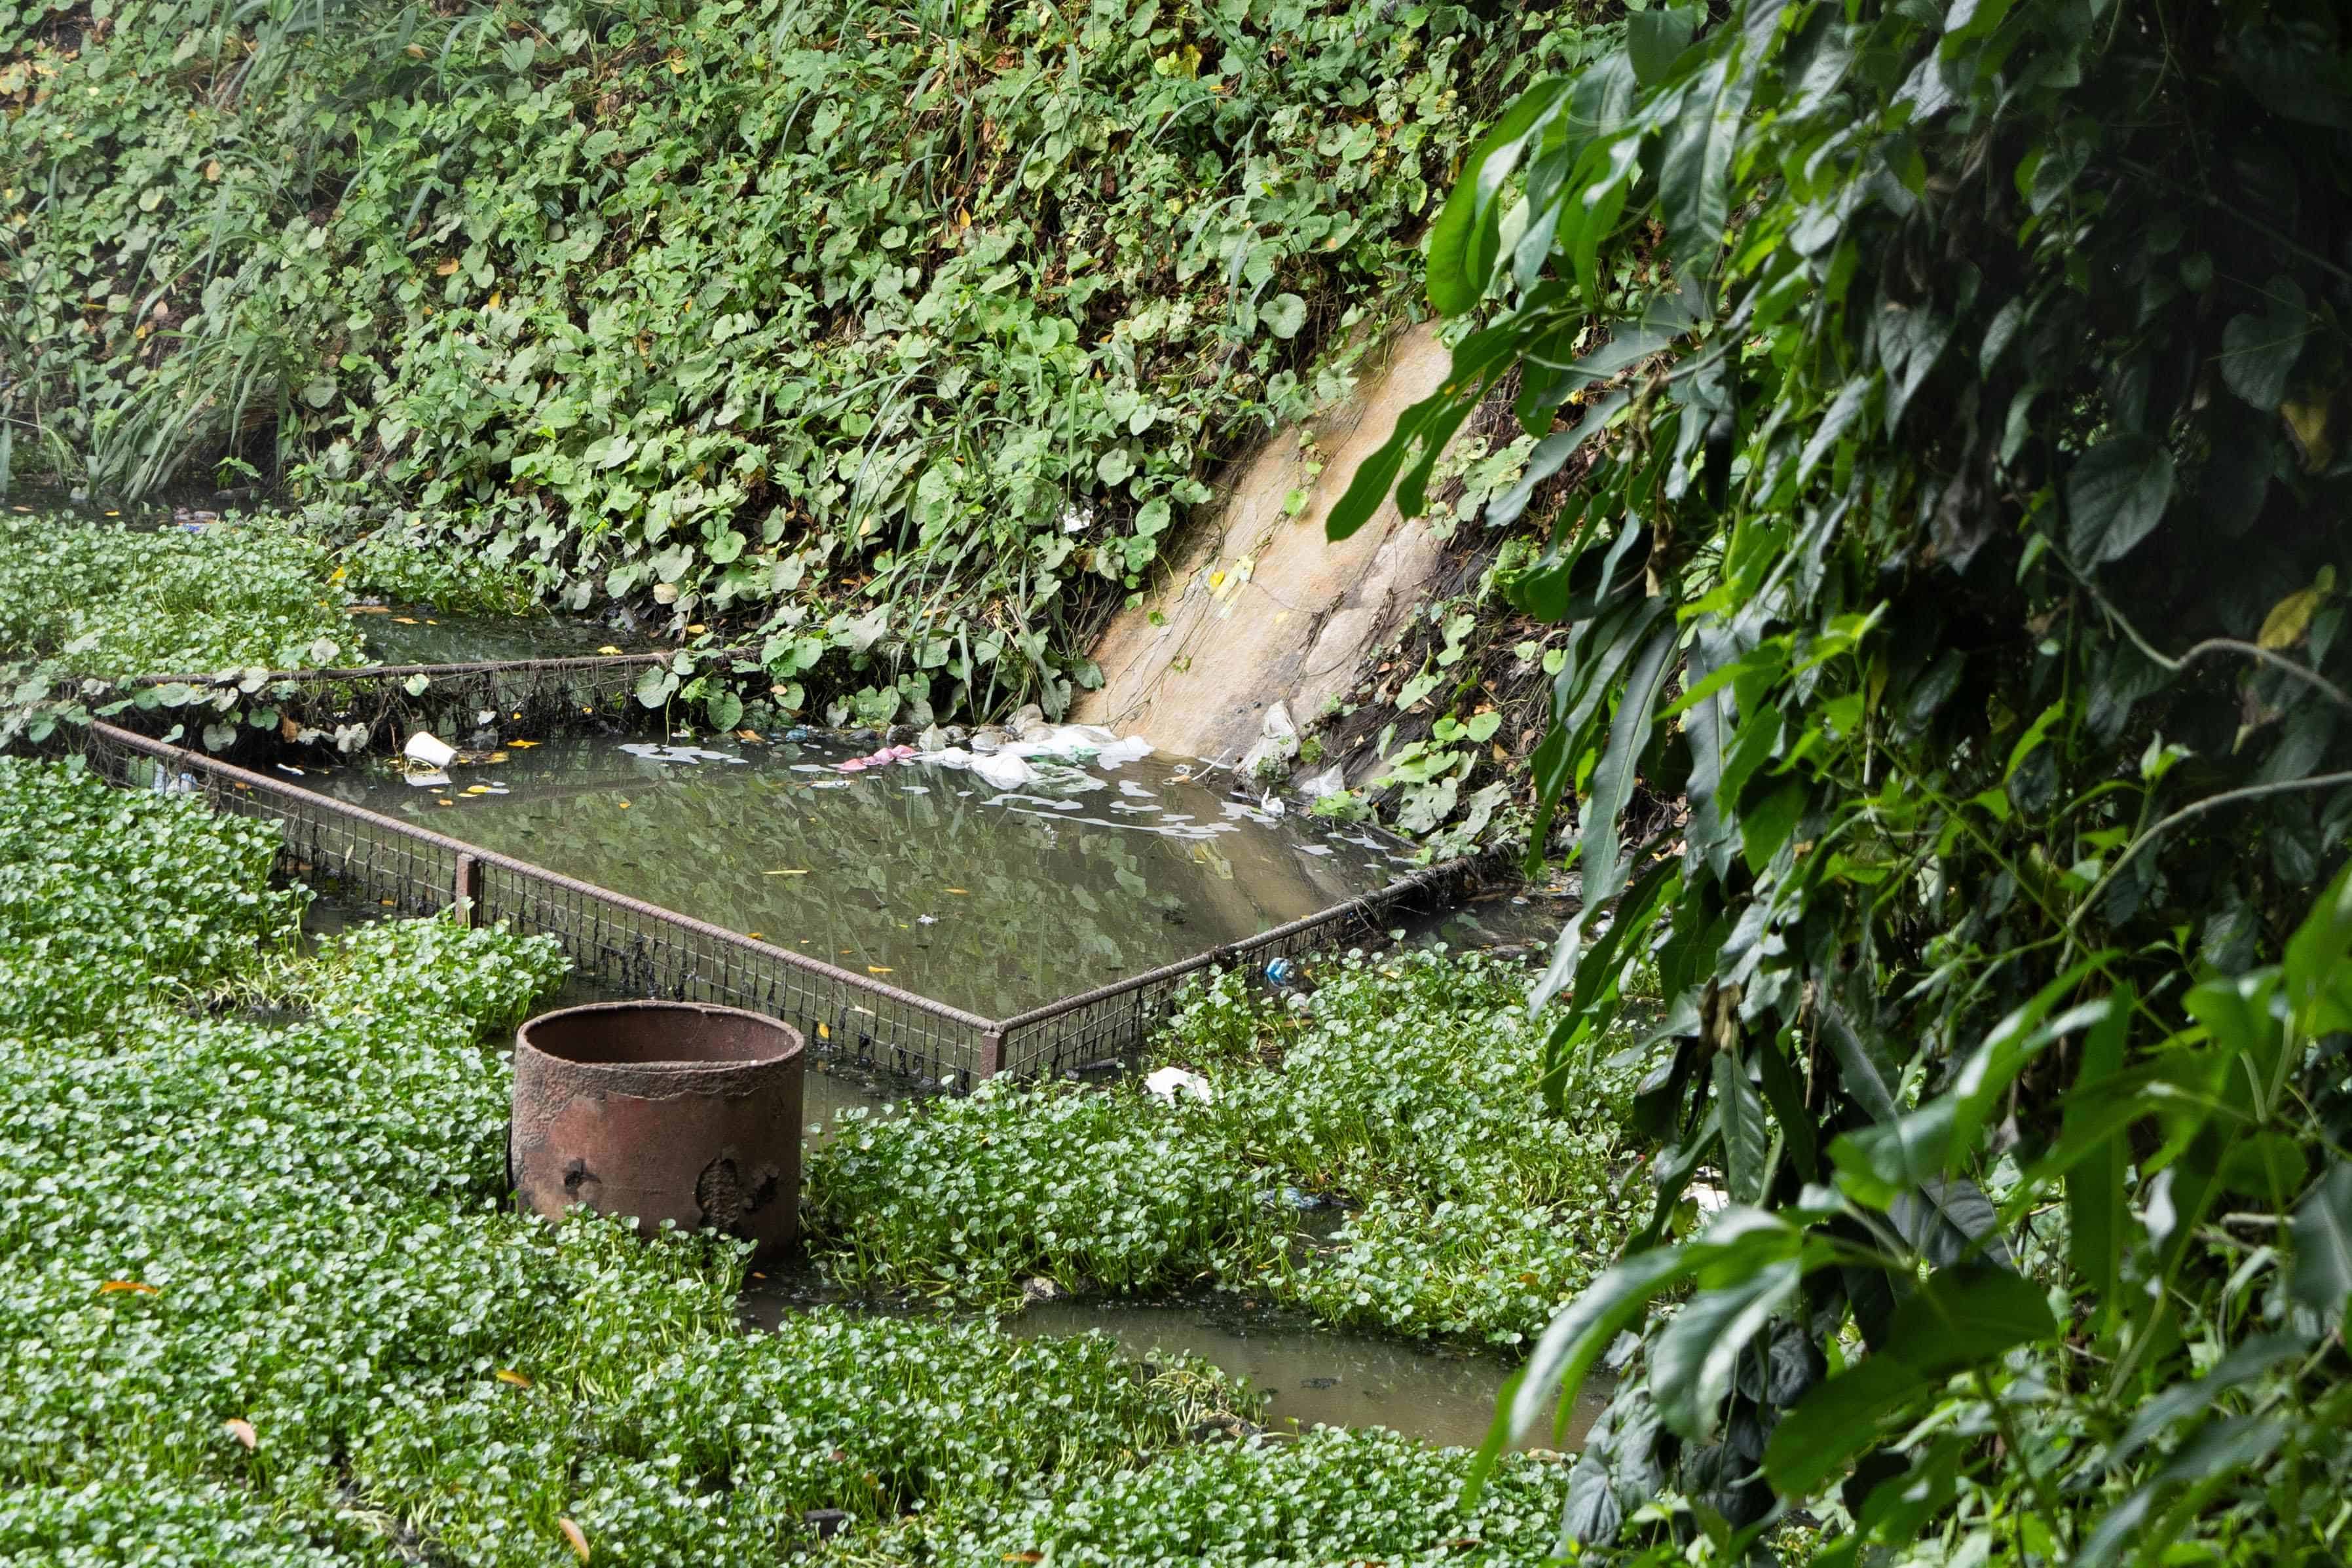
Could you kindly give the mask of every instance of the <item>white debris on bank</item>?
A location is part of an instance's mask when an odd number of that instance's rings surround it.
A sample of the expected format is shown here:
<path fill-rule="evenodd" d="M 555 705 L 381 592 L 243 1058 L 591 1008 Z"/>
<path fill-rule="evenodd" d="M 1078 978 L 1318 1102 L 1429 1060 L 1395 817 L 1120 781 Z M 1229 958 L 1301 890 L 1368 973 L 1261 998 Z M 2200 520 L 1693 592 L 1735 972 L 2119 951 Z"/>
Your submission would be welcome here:
<path fill-rule="evenodd" d="M 1202 1075 L 1180 1068 L 1164 1067 L 1148 1074 L 1144 1080 L 1145 1090 L 1167 1105 L 1174 1105 L 1181 1094 L 1190 1092 L 1205 1104 L 1214 1100 L 1211 1086 Z"/>

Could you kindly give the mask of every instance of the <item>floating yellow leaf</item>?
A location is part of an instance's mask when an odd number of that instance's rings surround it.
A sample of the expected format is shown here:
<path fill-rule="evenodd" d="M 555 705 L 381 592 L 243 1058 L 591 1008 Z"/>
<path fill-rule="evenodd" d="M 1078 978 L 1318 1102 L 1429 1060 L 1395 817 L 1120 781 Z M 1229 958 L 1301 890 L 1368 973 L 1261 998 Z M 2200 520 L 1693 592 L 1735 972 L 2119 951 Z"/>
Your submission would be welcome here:
<path fill-rule="evenodd" d="M 557 1521 L 559 1529 L 572 1551 L 583 1563 L 590 1562 L 590 1548 L 585 1536 L 580 1526 L 569 1518 L 561 1518 Z"/>
<path fill-rule="evenodd" d="M 619 647 L 614 646 L 607 645 L 599 647 L 596 651 L 599 655 L 609 656 L 620 656 L 624 651 Z"/>
<path fill-rule="evenodd" d="M 885 966 L 873 965 L 869 964 L 867 968 L 869 973 L 877 975 L 887 974 L 894 972 L 891 968 Z"/>
<path fill-rule="evenodd" d="M 143 1282 L 126 1279 L 116 1279 L 104 1282 L 98 1288 L 100 1294 L 121 1293 L 156 1294 L 157 1288 Z"/>
<path fill-rule="evenodd" d="M 516 749 L 527 749 L 535 747 L 541 743 L 530 740 L 516 740 L 508 742 L 509 747 Z"/>
<path fill-rule="evenodd" d="M 763 738 L 755 731 L 748 729 L 743 729 L 735 731 L 737 738 L 751 742 L 760 742 Z"/>
<path fill-rule="evenodd" d="M 413 617 L 402 616 L 394 616 L 394 619 L 397 625 L 414 626 L 419 623 Z"/>
<path fill-rule="evenodd" d="M 496 751 L 488 755 L 487 762 L 492 763 L 500 763 L 509 760 L 507 751 Z"/>
<path fill-rule="evenodd" d="M 533 1386 L 532 1380 L 525 1374 L 510 1369 L 501 1369 L 495 1373 L 497 1380 L 520 1388 L 529 1388 Z"/>
<path fill-rule="evenodd" d="M 257 1434 L 251 1423 L 241 1418 L 229 1418 L 223 1423 L 224 1429 L 249 1451 L 257 1447 Z"/>

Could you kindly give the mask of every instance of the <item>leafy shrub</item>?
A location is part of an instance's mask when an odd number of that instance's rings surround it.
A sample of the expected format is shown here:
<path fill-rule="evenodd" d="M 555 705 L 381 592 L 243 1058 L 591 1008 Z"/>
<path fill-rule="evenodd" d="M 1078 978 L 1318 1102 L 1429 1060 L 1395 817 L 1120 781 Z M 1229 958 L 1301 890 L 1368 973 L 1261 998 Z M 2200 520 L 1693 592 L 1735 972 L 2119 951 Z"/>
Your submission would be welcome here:
<path fill-rule="evenodd" d="M 1043 1274 L 1068 1288 L 1125 1292 L 1243 1269 L 1275 1241 L 1262 1175 L 1238 1161 L 1205 1110 L 1161 1108 L 1130 1084 L 1100 1093 L 1065 1085 L 998 1081 L 964 1099 L 934 1100 L 883 1121 L 847 1121 L 835 1137 L 812 1153 L 808 1173 L 811 1222 L 824 1231 L 827 1271 L 852 1287 L 982 1301 L 1013 1299 L 1024 1276 Z"/>
<path fill-rule="evenodd" d="M 1376 1562 L 1395 1565 L 1523 1563 L 1540 1559 L 1556 1526 L 1565 1479 L 1556 1464 L 1517 1455 L 1505 1461 L 1474 1503 L 1462 1500 L 1468 1456 L 1439 1453 L 1392 1434 L 1322 1428 L 1280 1447 L 1223 1445 L 1184 1450 L 1140 1469 L 1066 1479 L 1041 1498 L 1013 1507 L 951 1509 L 938 1517 L 919 1516 L 882 1543 L 876 1561 L 1025 1562 L 1025 1552 L 1050 1552 L 1051 1561 L 1087 1568 Z"/>
<path fill-rule="evenodd" d="M 428 604 L 449 615 L 525 615 L 540 607 L 546 574 L 522 563 L 495 559 L 448 539 L 445 531 L 427 526 L 420 517 L 403 513 L 363 531 L 342 552 L 349 591 L 394 602 Z M 303 509 L 304 527 L 329 542 L 364 524 L 353 508 L 322 505 Z"/>
<path fill-rule="evenodd" d="M 679 627 L 730 613 L 768 631 L 772 677 L 870 722 L 1039 698 L 1055 710 L 1083 679 L 1086 632 L 1143 578 L 1182 509 L 1206 499 L 1212 465 L 1270 417 L 1297 413 L 1337 385 L 1425 222 L 1429 194 L 1507 82 L 1587 47 L 1573 8 L 1496 12 L 1364 0 L 1232 0 L 1184 9 L 1130 0 L 1058 7 L 587 0 L 456 8 L 129 0 L 103 17 L 0 22 L 0 168 L 41 171 L 0 188 L 0 222 L 13 236 L 0 430 L 26 429 L 17 462 L 79 463 L 99 489 L 152 488 L 187 464 L 294 460 L 309 491 L 398 500 L 459 552 L 545 574 L 576 608 L 603 595 L 667 609 Z"/>
<path fill-rule="evenodd" d="M 1571 1479 L 1567 1534 L 1654 1562 L 1738 1558 L 1783 1508 L 1826 1520 L 1819 1561 L 2306 1562 L 2340 1557 L 2352 1192 L 2342 1121 L 2352 901 L 2339 870 L 2352 805 L 2343 381 L 2352 281 L 2342 265 L 2352 179 L 2342 15 L 2323 5 L 1874 6 L 1756 3 L 1645 12 L 1606 61 L 1530 89 L 1473 154 L 1430 239 L 1432 302 L 1477 321 L 1443 391 L 1409 412 L 1332 518 L 1344 534 L 1390 489 L 1418 511 L 1431 460 L 1483 397 L 1508 395 L 1536 452 L 1505 513 L 1574 459 L 1581 480 L 1513 592 L 1530 614 L 1571 624 L 1536 767 L 1546 809 L 1576 794 L 1583 897 L 1544 989 L 1570 992 L 1545 1063 L 1552 1098 L 1571 1102 L 1637 956 L 1655 962 L 1673 1053 L 1635 1096 L 1635 1119 L 1658 1139 L 1662 1216 L 1704 1160 L 1719 1162 L 1736 1205 L 1696 1241 L 1667 1248 L 1656 1226 L 1547 1332 L 1522 1408 L 1576 1381 L 1623 1328 L 1646 1321 L 1646 1375 Z M 1600 324 L 1608 267 L 1645 245 L 1667 268 L 1639 308 Z M 1687 811 L 1633 809 L 1643 787 Z M 1645 1305 L 1692 1286 L 1670 1317 Z"/>
<path fill-rule="evenodd" d="M 1332 959 L 1304 1015 L 1226 973 L 1189 995 L 1155 1051 L 1203 1071 L 1214 1099 L 1163 1105 L 1129 1083 L 1103 1090 L 1006 1084 L 867 1125 L 814 1152 L 809 1170 L 812 1213 L 827 1267 L 847 1283 L 987 1301 L 1013 1300 L 1025 1275 L 1043 1274 L 1074 1288 L 1168 1289 L 1206 1277 L 1306 1306 L 1330 1321 L 1514 1344 L 1534 1331 L 1605 1264 L 1633 1223 L 1615 1165 L 1625 1159 L 1607 1122 L 1534 1118 L 1533 1068 L 1543 1036 L 1520 1000 L 1524 972 L 1491 961 L 1414 954 L 1386 961 Z M 1286 1187 L 1362 1205 L 1327 1241 L 1289 1247 Z"/>
<path fill-rule="evenodd" d="M 0 755 L 0 1032 L 71 1033 L 103 1023 L 120 1009 L 179 994 L 251 969 L 263 942 L 286 942 L 305 900 L 301 893 L 268 891 L 265 882 L 278 848 L 277 826 L 234 817 L 215 822 L 201 799 L 112 789 L 75 763 L 58 767 Z"/>
<path fill-rule="evenodd" d="M 288 519 L 256 517 L 213 524 L 194 533 L 172 527 L 150 531 L 64 514 L 0 515 L 0 653 L 14 658 L 55 655 L 76 675 L 108 678 L 169 673 L 211 674 L 234 668 L 294 668 L 363 660 L 363 638 L 342 611 L 348 599 L 323 547 Z"/>

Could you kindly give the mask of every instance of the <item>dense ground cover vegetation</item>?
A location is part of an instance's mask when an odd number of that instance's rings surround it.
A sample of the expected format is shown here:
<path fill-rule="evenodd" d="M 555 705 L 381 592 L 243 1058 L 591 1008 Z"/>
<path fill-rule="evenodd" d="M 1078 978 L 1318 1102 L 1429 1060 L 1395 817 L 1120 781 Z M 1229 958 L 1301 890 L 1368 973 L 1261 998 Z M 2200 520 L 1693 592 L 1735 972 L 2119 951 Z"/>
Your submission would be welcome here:
<path fill-rule="evenodd" d="M 520 563 L 574 606 L 625 596 L 686 626 L 728 616 L 768 634 L 768 668 L 793 699 L 838 696 L 861 722 L 1066 697 L 1098 616 L 1137 584 L 1230 447 L 1328 391 L 1402 278 L 1433 188 L 1507 87 L 1587 47 L 1578 12 L 1336 0 L 1097 0 L 1077 6 L 578 0 L 547 5 L 106 0 L 86 7 L 11 6 L 0 23 L 0 472 L 65 468 L 102 492 L 142 489 L 210 464 L 290 471 L 298 489 L 360 500 L 496 560 Z"/>
<path fill-rule="evenodd" d="M 140 530 L 55 513 L 0 514 L 0 658 L 43 661 L 71 674 L 109 679 L 148 674 L 209 673 L 255 666 L 278 669 L 364 662 L 364 638 L 343 612 L 350 596 L 325 545 L 289 519 L 253 517 L 191 531 L 171 527 Z"/>
<path fill-rule="evenodd" d="M 1007 1082 L 855 1128 L 812 1152 L 814 1247 L 831 1273 L 858 1287 L 979 1302 L 1014 1301 L 1034 1279 L 1078 1291 L 1170 1290 L 1205 1283 L 1306 1308 L 1326 1321 L 1516 1345 L 1531 1335 L 1611 1258 L 1633 1226 L 1637 1155 L 1601 1102 L 1574 1120 L 1539 1117 L 1533 1074 L 1544 1026 L 1524 1008 L 1525 972 L 1506 963 L 1417 952 L 1331 960 L 1302 1009 L 1227 972 L 1192 996 L 1157 1050 L 1202 1074 L 1211 1095 L 1162 1103 L 1132 1080 L 1103 1089 Z M 1352 1211 L 1323 1238 L 1298 1238 L 1299 1206 L 1323 1202 Z"/>
<path fill-rule="evenodd" d="M 1524 1561 L 1551 1532 L 1565 1474 L 1556 1463 L 1516 1459 L 1474 1507 L 1460 1501 L 1468 1459 L 1378 1433 L 1324 1433 L 1290 1445 L 1192 1441 L 1251 1412 L 1251 1401 L 1196 1362 L 1126 1363 L 1105 1337 L 1012 1341 L 987 1325 L 808 1312 L 765 1334 L 739 1331 L 741 1250 L 723 1238 L 673 1236 L 643 1245 L 614 1224 L 582 1219 L 553 1229 L 508 1209 L 503 1154 L 509 1071 L 494 1043 L 562 970 L 552 942 L 430 921 L 363 925 L 306 952 L 295 940 L 306 893 L 268 889 L 274 831 L 181 795 L 109 788 L 73 766 L 0 757 L 0 1563 L 232 1564 L 433 1562 L 536 1566 L 561 1560 L 688 1565 L 807 1554 L 849 1562 L 1245 1563 Z M 806 1516 L 838 1510 L 849 1528 L 822 1543 Z"/>
<path fill-rule="evenodd" d="M 1671 1143 L 1656 1163 L 1662 1215 L 1703 1161 L 1720 1167 L 1738 1205 L 1696 1243 L 1664 1247 L 1659 1226 L 1546 1333 L 1519 1404 L 1530 1420 L 1662 1292 L 1681 1304 L 1647 1319 L 1645 1367 L 1572 1479 L 1568 1534 L 1649 1563 L 1734 1555 L 1783 1508 L 1814 1510 L 1823 1562 L 2322 1562 L 2345 1555 L 2352 1177 L 2345 1115 L 2352 910 L 2340 868 L 2352 807 L 2344 606 L 2352 448 L 2342 437 L 2352 264 L 2352 53 L 2334 7 L 2060 1 L 1880 8 L 1757 1 L 1639 15 L 1621 53 L 1522 97 L 1472 157 L 1430 239 L 1430 298 L 1475 322 L 1445 389 L 1409 413 L 1333 520 L 1344 532 L 1392 486 L 1417 510 L 1430 458 L 1484 397 L 1507 396 L 1538 447 L 1523 487 L 1574 460 L 1590 468 L 1515 595 L 1532 614 L 1572 624 L 1536 771 L 1549 802 L 1577 796 L 1584 905 L 1542 990 L 1570 995 L 1545 1063 L 1554 1099 L 1573 1100 L 1633 959 L 1656 963 L 1675 1046 L 1637 1097 L 1637 1120 Z M 1601 281 L 1626 247 L 1654 244 L 1672 270 L 1642 310 L 1610 317 Z"/>

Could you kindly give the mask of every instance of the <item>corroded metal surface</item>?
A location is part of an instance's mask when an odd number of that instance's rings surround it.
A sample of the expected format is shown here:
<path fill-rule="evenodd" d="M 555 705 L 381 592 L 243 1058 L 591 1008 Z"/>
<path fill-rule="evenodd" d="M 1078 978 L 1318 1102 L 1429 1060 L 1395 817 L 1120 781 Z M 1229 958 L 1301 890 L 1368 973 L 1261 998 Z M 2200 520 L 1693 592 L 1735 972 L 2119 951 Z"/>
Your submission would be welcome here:
<path fill-rule="evenodd" d="M 708 1226 L 752 1240 L 762 1258 L 796 1240 L 804 1044 L 797 1029 L 758 1013 L 692 1003 L 625 1002 L 567 1008 L 527 1021 L 517 1033 L 509 1155 L 518 1198 L 526 1208 L 555 1219 L 574 1204 L 636 1219 L 640 1234 L 652 1234 L 665 1219 L 689 1232 Z"/>

